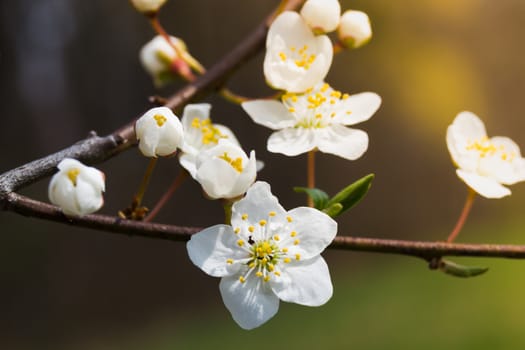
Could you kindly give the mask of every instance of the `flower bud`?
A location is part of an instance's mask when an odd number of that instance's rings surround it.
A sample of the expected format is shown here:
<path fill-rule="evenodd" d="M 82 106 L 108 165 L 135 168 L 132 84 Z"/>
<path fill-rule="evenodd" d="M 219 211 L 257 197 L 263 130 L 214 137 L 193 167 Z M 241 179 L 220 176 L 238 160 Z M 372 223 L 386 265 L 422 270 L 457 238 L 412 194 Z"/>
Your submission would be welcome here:
<path fill-rule="evenodd" d="M 59 172 L 54 175 L 49 183 L 48 194 L 50 202 L 60 207 L 65 215 L 83 215 L 92 213 L 101 208 L 104 202 L 102 193 L 105 191 L 105 178 L 103 173 L 95 168 L 86 166 L 74 159 L 66 158 L 57 165 Z"/>
<path fill-rule="evenodd" d="M 136 136 L 139 141 L 139 150 L 147 157 L 168 156 L 175 153 L 178 147 L 181 147 L 183 143 L 183 129 L 182 124 L 169 108 L 165 107 L 157 107 L 151 109 L 138 119 L 135 125 Z"/>
<path fill-rule="evenodd" d="M 140 60 L 144 68 L 152 77 L 156 86 L 160 87 L 167 81 L 176 77 L 175 73 L 172 69 L 173 62 L 179 58 L 175 50 L 167 41 L 164 37 L 158 35 L 143 46 L 139 54 Z M 173 45 L 179 47 L 181 51 L 185 51 L 186 47 L 183 41 L 170 35 L 170 39 Z"/>
<path fill-rule="evenodd" d="M 166 1 L 167 0 L 130 0 L 133 6 L 140 12 L 147 15 L 149 14 L 156 13 L 159 9 Z"/>
<path fill-rule="evenodd" d="M 256 165 L 255 152 L 251 151 L 249 159 L 241 148 L 231 142 L 224 139 L 220 139 L 217 146 L 199 153 L 196 163 L 196 174 L 195 178 L 201 185 L 203 189 L 209 197 L 213 199 L 224 198 L 234 198 L 240 196 L 245 193 L 255 180 L 256 176 Z"/>
<path fill-rule="evenodd" d="M 304 20 L 310 27 L 314 33 L 319 34 L 330 32 L 335 30 L 339 23 L 341 12 L 341 8 L 338 0 L 307 0 L 303 6 L 300 13 Z"/>
<path fill-rule="evenodd" d="M 341 17 L 338 32 L 339 39 L 346 48 L 359 48 L 368 42 L 372 36 L 372 31 L 370 21 L 368 15 L 364 12 L 352 10 L 347 10 Z"/>

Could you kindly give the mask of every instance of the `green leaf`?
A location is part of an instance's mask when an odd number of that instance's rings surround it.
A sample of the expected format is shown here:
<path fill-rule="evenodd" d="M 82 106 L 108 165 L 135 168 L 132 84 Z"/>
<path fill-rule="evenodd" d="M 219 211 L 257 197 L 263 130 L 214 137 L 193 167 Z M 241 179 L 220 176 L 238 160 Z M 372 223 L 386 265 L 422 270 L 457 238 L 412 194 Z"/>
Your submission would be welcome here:
<path fill-rule="evenodd" d="M 343 207 L 340 203 L 336 203 L 332 205 L 331 206 L 324 209 L 322 211 L 328 215 L 333 218 L 339 215 L 339 214 L 343 208 Z"/>
<path fill-rule="evenodd" d="M 293 187 L 294 191 L 298 193 L 306 193 L 313 200 L 315 208 L 321 210 L 325 208 L 326 208 L 329 197 L 327 193 L 319 189 L 315 188 L 297 187 Z"/>
<path fill-rule="evenodd" d="M 351 208 L 359 202 L 367 193 L 371 186 L 372 181 L 375 175 L 373 174 L 369 174 L 351 184 L 332 197 L 328 202 L 325 207 L 328 208 L 337 203 L 339 203 L 342 205 L 342 209 L 337 215 L 341 214 L 345 211 Z"/>
<path fill-rule="evenodd" d="M 442 260 L 440 264 L 439 269 L 447 274 L 457 277 L 466 278 L 478 276 L 484 274 L 490 269 L 486 267 L 467 266 L 461 265 L 451 261 L 446 260 Z"/>

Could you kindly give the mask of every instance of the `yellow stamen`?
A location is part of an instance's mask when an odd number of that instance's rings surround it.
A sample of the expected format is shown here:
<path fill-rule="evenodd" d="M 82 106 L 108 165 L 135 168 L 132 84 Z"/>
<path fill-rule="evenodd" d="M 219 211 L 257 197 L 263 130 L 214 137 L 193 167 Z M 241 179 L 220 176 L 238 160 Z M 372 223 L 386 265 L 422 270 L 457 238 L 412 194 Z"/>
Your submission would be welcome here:
<path fill-rule="evenodd" d="M 241 239 L 237 241 L 237 244 L 242 247 L 244 245 L 244 241 Z"/>
<path fill-rule="evenodd" d="M 77 168 L 72 168 L 74 169 L 70 169 L 67 173 L 67 175 L 70 180 L 73 184 L 75 187 L 77 184 L 77 178 L 80 172 L 81 171 Z"/>
<path fill-rule="evenodd" d="M 259 277 L 263 276 L 263 273 L 261 271 L 257 271 L 256 274 L 257 277 Z"/>
<path fill-rule="evenodd" d="M 291 261 L 291 259 L 287 257 L 283 259 L 283 262 L 286 263 L 290 263 Z"/>
<path fill-rule="evenodd" d="M 290 234 L 291 237 L 295 237 L 297 234 L 297 232 L 296 231 L 292 231 Z"/>
<path fill-rule="evenodd" d="M 233 262 L 233 259 L 229 258 L 228 260 L 227 258 L 227 264 L 233 264 L 234 260 Z"/>
<path fill-rule="evenodd" d="M 279 241 L 280 240 L 280 236 L 276 235 L 272 238 L 276 241 Z"/>
<path fill-rule="evenodd" d="M 294 220 L 289 216 L 286 217 L 286 218 L 288 222 L 292 222 Z"/>
<path fill-rule="evenodd" d="M 241 277 L 240 275 L 239 280 L 241 283 L 245 283 L 246 280 L 245 279 L 242 275 Z"/>
<path fill-rule="evenodd" d="M 234 229 L 234 233 L 236 234 L 240 233 L 241 229 L 238 227 Z"/>
<path fill-rule="evenodd" d="M 242 220 L 246 220 L 248 218 L 248 214 L 242 214 L 241 218 Z"/>
<path fill-rule="evenodd" d="M 269 211 L 269 216 L 272 217 L 276 216 L 276 212 L 275 211 L 271 211 L 270 213 Z"/>
<path fill-rule="evenodd" d="M 255 228 L 254 226 L 249 226 L 248 229 L 249 232 L 252 233 L 254 232 Z"/>
<path fill-rule="evenodd" d="M 295 254 L 295 256 L 296 260 L 300 260 L 301 257 L 300 254 Z"/>
<path fill-rule="evenodd" d="M 270 276 L 268 275 L 267 274 L 264 278 L 264 282 L 268 282 L 270 280 Z"/>
<path fill-rule="evenodd" d="M 160 127 L 162 127 L 167 120 L 167 118 L 162 115 L 158 114 L 156 116 L 155 114 L 153 118 L 156 120 L 157 125 Z"/>
<path fill-rule="evenodd" d="M 259 223 L 260 226 L 265 226 L 267 222 L 265 221 L 267 220 L 260 220 Z"/>
<path fill-rule="evenodd" d="M 294 245 L 297 245 L 301 242 L 299 241 L 301 240 L 297 239 L 295 240 L 294 241 Z"/>

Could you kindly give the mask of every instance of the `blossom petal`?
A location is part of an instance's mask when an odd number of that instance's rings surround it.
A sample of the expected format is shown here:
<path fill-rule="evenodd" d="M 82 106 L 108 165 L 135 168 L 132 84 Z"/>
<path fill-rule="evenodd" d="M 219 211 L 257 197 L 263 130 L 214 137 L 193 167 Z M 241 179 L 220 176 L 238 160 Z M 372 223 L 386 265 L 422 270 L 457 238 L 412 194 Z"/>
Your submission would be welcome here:
<path fill-rule="evenodd" d="M 479 175 L 475 173 L 469 172 L 459 169 L 457 169 L 456 172 L 459 177 L 471 188 L 479 194 L 484 197 L 489 198 L 501 198 L 510 195 L 511 191 L 497 181 L 493 179 Z"/>
<path fill-rule="evenodd" d="M 289 225 L 289 230 L 295 232 L 294 236 L 288 235 L 282 235 L 282 246 L 290 246 L 290 253 L 293 255 L 299 253 L 302 259 L 308 259 L 319 254 L 332 242 L 336 235 L 337 231 L 337 222 L 324 213 L 316 209 L 305 207 L 299 207 L 289 211 L 287 214 L 292 220 Z M 294 241 L 299 244 L 293 244 Z"/>
<path fill-rule="evenodd" d="M 274 153 L 280 153 L 289 156 L 295 156 L 312 150 L 317 146 L 314 131 L 302 128 L 287 128 L 273 133 L 269 138 L 267 142 L 267 150 Z"/>
<path fill-rule="evenodd" d="M 325 304 L 331 297 L 333 293 L 333 288 L 328 267 L 324 259 L 320 255 L 311 259 L 291 262 L 285 268 L 283 268 L 279 277 L 272 278 L 269 282 L 274 292 L 281 300 L 307 306 L 319 306 Z"/>
<path fill-rule="evenodd" d="M 479 154 L 474 150 L 470 150 L 468 146 L 471 142 L 485 138 L 487 136 L 485 127 L 482 121 L 474 114 L 470 112 L 461 112 L 456 117 L 453 122 L 448 128 L 446 138 L 447 147 L 454 163 L 459 167 L 468 171 L 474 171 L 477 167 L 479 158 Z"/>
<path fill-rule="evenodd" d="M 96 211 L 102 207 L 104 201 L 100 189 L 93 187 L 89 182 L 85 181 L 80 176 L 77 178 L 76 193 L 75 195 L 76 199 L 76 207 L 78 207 L 79 212 L 78 214 L 92 213 Z"/>
<path fill-rule="evenodd" d="M 480 159 L 479 164 L 479 172 L 482 174 L 488 173 L 499 182 L 507 185 L 511 185 L 525 180 L 525 159 L 521 157 L 521 153 L 518 145 L 514 141 L 507 137 L 501 137 L 492 137 L 490 141 L 496 149 L 501 150 L 493 155 L 489 155 Z"/>
<path fill-rule="evenodd" d="M 250 158 L 246 164 L 244 164 L 244 168 L 237 178 L 236 182 L 230 191 L 229 195 L 233 198 L 241 195 L 245 193 L 255 180 L 257 173 L 257 164 L 255 156 L 255 152 L 252 150 L 250 154 Z"/>
<path fill-rule="evenodd" d="M 333 120 L 334 123 L 338 123 L 344 125 L 353 125 L 367 120 L 371 118 L 381 105 L 381 97 L 375 93 L 371 92 L 364 92 L 357 94 L 351 95 L 347 98 L 341 101 L 341 108 L 343 109 L 343 113 L 339 113 Z"/>
<path fill-rule="evenodd" d="M 338 124 L 334 124 L 332 125 L 320 130 L 316 133 L 317 145 L 320 151 L 336 155 L 349 160 L 355 160 L 362 156 L 368 148 L 368 137 L 367 133 L 361 130 L 349 128 Z"/>
<path fill-rule="evenodd" d="M 189 153 L 181 153 L 179 157 L 179 162 L 181 165 L 183 167 L 189 172 L 193 179 L 196 179 L 196 173 L 197 171 L 196 166 L 196 162 L 197 158 L 195 154 Z"/>
<path fill-rule="evenodd" d="M 228 225 L 215 225 L 193 235 L 187 244 L 188 255 L 191 261 L 198 267 L 208 274 L 215 277 L 222 277 L 232 274 L 235 270 L 231 269 L 227 262 L 227 258 L 235 260 L 247 258 L 247 253 L 240 249 L 235 249 L 237 246 L 236 242 L 238 238 L 233 231 L 232 227 Z"/>
<path fill-rule="evenodd" d="M 242 103 L 242 107 L 255 123 L 262 125 L 271 129 L 276 130 L 294 126 L 296 122 L 295 118 L 282 103 L 274 100 L 255 100 Z"/>
<path fill-rule="evenodd" d="M 261 325 L 270 319 L 277 313 L 279 306 L 279 299 L 272 291 L 269 287 L 265 286 L 260 278 L 247 278 L 245 283 L 241 283 L 236 275 L 221 278 L 220 286 L 220 290 L 223 301 L 226 307 L 230 312 L 234 320 L 244 329 L 252 329 Z"/>
<path fill-rule="evenodd" d="M 210 159 L 203 163 L 199 166 L 195 177 L 205 191 L 210 197 L 215 199 L 220 198 L 229 198 L 230 191 L 234 186 L 240 174 L 227 162 L 218 158 Z"/>
<path fill-rule="evenodd" d="M 231 221 L 233 226 L 240 226 L 243 221 L 242 216 L 245 214 L 249 213 L 248 219 L 252 222 L 257 222 L 263 219 L 267 219 L 270 212 L 275 212 L 275 218 L 286 217 L 286 211 L 279 203 L 277 198 L 271 192 L 270 186 L 268 183 L 261 181 L 257 181 L 249 188 L 245 197 L 241 200 L 233 204 Z"/>

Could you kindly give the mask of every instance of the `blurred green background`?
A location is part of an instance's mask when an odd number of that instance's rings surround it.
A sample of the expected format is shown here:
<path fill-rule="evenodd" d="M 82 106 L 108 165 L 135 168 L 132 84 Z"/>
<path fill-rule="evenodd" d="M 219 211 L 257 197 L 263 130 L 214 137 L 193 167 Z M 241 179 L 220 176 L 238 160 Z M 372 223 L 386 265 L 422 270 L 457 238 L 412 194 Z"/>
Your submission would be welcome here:
<path fill-rule="evenodd" d="M 407 257 L 335 251 L 325 252 L 333 278 L 334 296 L 326 306 L 312 309 L 283 303 L 277 316 L 261 328 L 246 333 L 232 321 L 219 296 L 218 280 L 207 276 L 190 263 L 183 244 L 119 236 L 20 217 L 10 213 L 0 213 L 0 349 L 266 349 L 270 348 L 383 349 L 519 349 L 525 347 L 525 301 L 525 265 L 520 261 L 485 259 L 453 259 L 460 262 L 491 267 L 488 274 L 471 280 L 456 279 L 428 269 L 421 261 Z M 383 106 L 371 120 L 358 126 L 370 134 L 370 147 L 364 157 L 352 163 L 329 155 L 318 156 L 318 186 L 331 193 L 371 171 L 377 175 L 370 193 L 360 205 L 339 219 L 341 235 L 430 240 L 443 240 L 454 225 L 466 195 L 466 188 L 456 177 L 445 144 L 445 130 L 459 111 L 471 110 L 486 122 L 489 135 L 506 135 L 525 146 L 525 120 L 522 109 L 525 74 L 524 45 L 525 2 L 521 0 L 488 1 L 484 0 L 441 1 L 435 0 L 360 1 L 342 1 L 343 7 L 367 11 L 373 22 L 374 38 L 364 49 L 338 54 L 327 80 L 333 87 L 346 92 L 375 91 L 383 97 Z M 0 4 L 0 143 L 2 151 L 0 172 L 66 147 L 86 136 L 91 129 L 105 135 L 148 109 L 147 97 L 156 93 L 167 95 L 182 85 L 174 84 L 157 93 L 138 62 L 138 50 L 154 34 L 144 19 L 133 11 L 126 0 L 3 0 Z M 160 16 L 171 33 L 184 39 L 195 56 L 208 66 L 227 52 L 273 8 L 278 1 L 170 0 Z M 258 178 L 268 181 L 286 209 L 304 204 L 304 196 L 293 193 L 290 187 L 305 184 L 306 157 L 289 158 L 266 152 L 264 144 L 271 131 L 253 124 L 241 109 L 213 96 L 205 100 L 213 104 L 212 119 L 231 126 L 246 149 L 254 149 L 266 165 Z M 523 208 L 525 185 L 512 186 L 513 196 L 500 200 L 478 199 L 459 241 L 525 244 Z M 101 213 L 112 214 L 128 204 L 148 162 L 135 149 L 99 166 L 107 174 L 107 203 Z M 197 185 L 188 181 L 158 217 L 159 221 L 185 225 L 211 225 L 222 221 L 219 203 L 204 200 Z M 228 87 L 249 96 L 265 96 L 271 91 L 264 85 L 261 54 L 234 75 Z M 176 159 L 161 160 L 145 203 L 153 204 L 179 171 Z M 22 192 L 46 201 L 46 180 Z"/>

